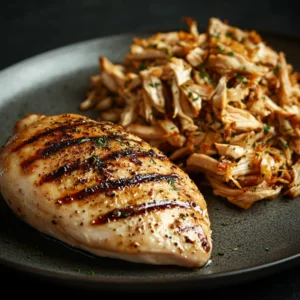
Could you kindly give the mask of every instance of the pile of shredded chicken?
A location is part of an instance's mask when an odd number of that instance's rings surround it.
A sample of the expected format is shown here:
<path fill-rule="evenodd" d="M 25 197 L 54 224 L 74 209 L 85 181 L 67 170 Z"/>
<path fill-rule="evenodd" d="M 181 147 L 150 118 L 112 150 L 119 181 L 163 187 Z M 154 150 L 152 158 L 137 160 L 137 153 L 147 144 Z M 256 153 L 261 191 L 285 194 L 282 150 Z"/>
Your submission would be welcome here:
<path fill-rule="evenodd" d="M 122 65 L 112 63 L 105 57 L 100 57 L 101 74 L 91 77 L 92 86 L 85 101 L 81 103 L 81 110 L 93 108 L 99 111 L 99 119 L 118 123 L 129 131 L 141 137 L 167 154 L 169 158 L 190 173 L 200 172 L 205 174 L 213 189 L 214 194 L 226 198 L 235 205 L 247 209 L 256 201 L 263 199 L 274 199 L 282 190 L 292 198 L 300 196 L 300 73 L 293 72 L 291 64 L 287 64 L 284 53 L 274 51 L 255 31 L 245 31 L 228 25 L 215 18 L 211 18 L 206 33 L 198 33 L 197 22 L 187 17 L 184 21 L 189 25 L 189 32 L 182 31 L 156 34 L 146 39 L 135 38 Z"/>

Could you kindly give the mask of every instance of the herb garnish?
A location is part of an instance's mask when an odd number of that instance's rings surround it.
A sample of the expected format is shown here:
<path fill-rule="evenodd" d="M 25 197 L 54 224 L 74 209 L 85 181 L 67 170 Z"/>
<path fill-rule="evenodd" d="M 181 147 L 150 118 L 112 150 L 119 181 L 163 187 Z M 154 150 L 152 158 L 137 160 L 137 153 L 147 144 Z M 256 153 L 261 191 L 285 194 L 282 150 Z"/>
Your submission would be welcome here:
<path fill-rule="evenodd" d="M 99 165 L 100 167 L 103 163 L 103 162 L 100 158 L 96 156 L 92 156 L 91 159 L 91 163 L 98 167 Z"/>
<path fill-rule="evenodd" d="M 150 87 L 155 88 L 159 86 L 161 84 L 157 82 L 153 83 L 155 84 L 151 83 L 149 85 Z"/>
<path fill-rule="evenodd" d="M 217 49 L 222 52 L 226 51 L 225 50 L 225 49 L 218 45 L 217 44 Z"/>
<path fill-rule="evenodd" d="M 100 146 L 106 148 L 108 147 L 108 138 L 106 137 L 99 137 L 96 142 L 96 146 Z"/>
<path fill-rule="evenodd" d="M 280 67 L 278 64 L 273 71 L 273 74 L 276 75 L 278 74 Z"/>
<path fill-rule="evenodd" d="M 170 185 L 173 186 L 174 186 L 175 182 L 175 179 L 174 178 L 170 178 L 167 180 Z"/>
<path fill-rule="evenodd" d="M 229 31 L 227 31 L 226 34 L 227 37 L 234 38 L 233 33 Z"/>
<path fill-rule="evenodd" d="M 265 134 L 269 133 L 271 126 L 270 125 L 266 125 L 268 126 L 264 127 L 264 132 Z"/>
<path fill-rule="evenodd" d="M 139 66 L 138 70 L 141 71 L 145 70 L 146 69 L 146 65 L 143 63 L 142 62 Z"/>
<path fill-rule="evenodd" d="M 287 143 L 285 143 L 281 140 L 279 140 L 279 141 L 284 148 L 288 148 L 289 147 Z"/>

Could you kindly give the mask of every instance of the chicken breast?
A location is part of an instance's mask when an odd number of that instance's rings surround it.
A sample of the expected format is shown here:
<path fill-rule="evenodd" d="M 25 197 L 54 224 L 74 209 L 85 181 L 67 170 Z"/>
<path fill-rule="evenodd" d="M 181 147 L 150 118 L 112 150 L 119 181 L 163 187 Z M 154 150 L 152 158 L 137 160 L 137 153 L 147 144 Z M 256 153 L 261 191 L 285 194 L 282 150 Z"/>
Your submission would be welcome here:
<path fill-rule="evenodd" d="M 58 239 L 69 245 L 89 252 L 99 256 L 123 259 L 128 261 L 153 264 L 176 265 L 188 267 L 201 267 L 210 259 L 212 246 L 210 222 L 205 201 L 197 187 L 183 171 L 173 164 L 160 152 L 139 138 L 123 130 L 120 126 L 107 122 L 97 122 L 83 116 L 72 114 L 66 114 L 55 116 L 34 115 L 21 119 L 15 126 L 15 131 L 1 151 L 0 158 L 0 186 L 2 195 L 12 210 L 23 220 L 41 232 Z"/>

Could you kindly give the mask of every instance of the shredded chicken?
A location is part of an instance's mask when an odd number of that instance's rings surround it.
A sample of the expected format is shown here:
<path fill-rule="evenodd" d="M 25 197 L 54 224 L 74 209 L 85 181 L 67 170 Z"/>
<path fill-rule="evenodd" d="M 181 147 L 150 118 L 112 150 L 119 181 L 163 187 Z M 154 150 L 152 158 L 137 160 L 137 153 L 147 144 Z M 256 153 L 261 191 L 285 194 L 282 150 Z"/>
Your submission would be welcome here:
<path fill-rule="evenodd" d="M 264 199 L 272 199 L 282 191 L 294 198 L 300 195 L 300 84 L 300 74 L 293 71 L 292 66 L 287 63 L 285 54 L 274 50 L 254 31 L 243 30 L 227 24 L 216 18 L 211 18 L 206 32 L 199 33 L 196 21 L 187 17 L 183 21 L 188 25 L 189 31 L 158 33 L 145 39 L 135 38 L 122 65 L 111 63 L 107 57 L 100 57 L 100 74 L 91 77 L 91 87 L 86 98 L 81 104 L 80 109 L 85 110 L 93 108 L 99 112 L 99 119 L 114 121 L 166 153 L 170 159 L 190 173 L 204 173 L 211 185 L 215 194 L 228 199 L 232 203 L 247 210 L 256 201 Z"/>

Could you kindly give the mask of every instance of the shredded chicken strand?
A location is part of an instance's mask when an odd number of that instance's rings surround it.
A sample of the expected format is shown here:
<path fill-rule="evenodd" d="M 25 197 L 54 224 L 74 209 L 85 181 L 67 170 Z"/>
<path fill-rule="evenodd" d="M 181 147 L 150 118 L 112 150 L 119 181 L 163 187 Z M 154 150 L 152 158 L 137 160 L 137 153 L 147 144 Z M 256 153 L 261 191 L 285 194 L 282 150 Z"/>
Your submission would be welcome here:
<path fill-rule="evenodd" d="M 216 18 L 210 18 L 207 30 L 199 33 L 196 21 L 190 18 L 183 18 L 190 30 L 176 32 L 158 33 L 145 39 L 135 38 L 122 64 L 115 64 L 105 57 L 99 58 L 101 73 L 90 77 L 91 88 L 80 107 L 82 110 L 93 109 L 99 112 L 99 120 L 113 121 L 121 125 L 127 130 L 139 136 L 167 154 L 171 160 L 191 173 L 204 173 L 213 188 L 214 194 L 225 198 L 237 206 L 247 209 L 258 200 L 275 198 L 281 190 L 292 198 L 300 196 L 300 84 L 300 73 L 294 72 L 291 65 L 287 63 L 284 52 L 277 52 L 264 42 L 260 35 L 254 31 L 243 30 L 227 24 Z"/>

